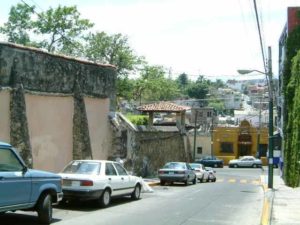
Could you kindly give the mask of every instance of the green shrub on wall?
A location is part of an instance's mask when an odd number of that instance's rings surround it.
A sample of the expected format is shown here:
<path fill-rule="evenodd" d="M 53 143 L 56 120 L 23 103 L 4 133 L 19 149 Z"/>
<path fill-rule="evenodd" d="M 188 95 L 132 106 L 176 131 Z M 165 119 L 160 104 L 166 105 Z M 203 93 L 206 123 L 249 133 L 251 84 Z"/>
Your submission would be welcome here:
<path fill-rule="evenodd" d="M 134 124 L 137 125 L 147 125 L 148 123 L 148 119 L 149 117 L 145 115 L 133 115 L 129 114 L 125 116 Z"/>
<path fill-rule="evenodd" d="M 291 69 L 291 74 L 289 82 L 286 89 L 286 97 L 290 97 L 287 105 L 289 112 L 287 120 L 286 138 L 285 147 L 286 151 L 285 152 L 285 180 L 287 184 L 292 187 L 295 187 L 299 185 L 299 175 L 300 167 L 298 162 L 300 159 L 300 50 L 297 54 L 291 61 L 292 68 Z"/>

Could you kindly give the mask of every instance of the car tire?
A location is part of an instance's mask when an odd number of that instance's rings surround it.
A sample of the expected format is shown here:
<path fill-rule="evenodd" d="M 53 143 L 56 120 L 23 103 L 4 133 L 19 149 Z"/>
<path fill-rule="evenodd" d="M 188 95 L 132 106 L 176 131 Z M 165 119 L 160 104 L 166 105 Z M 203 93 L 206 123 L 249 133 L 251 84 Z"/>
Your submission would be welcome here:
<path fill-rule="evenodd" d="M 236 164 L 234 164 L 233 167 L 236 168 L 239 166 Z"/>
<path fill-rule="evenodd" d="M 202 178 L 199 179 L 200 183 L 203 183 L 204 179 L 202 175 Z"/>
<path fill-rule="evenodd" d="M 109 189 L 105 189 L 102 194 L 99 200 L 99 202 L 100 206 L 105 207 L 106 207 L 110 204 L 111 198 L 111 191 Z"/>
<path fill-rule="evenodd" d="M 134 190 L 131 195 L 131 198 L 134 200 L 138 200 L 140 198 L 141 190 L 141 185 L 139 184 L 137 184 L 134 189 Z"/>
<path fill-rule="evenodd" d="M 214 167 L 217 168 L 218 166 L 218 164 L 214 164 Z"/>
<path fill-rule="evenodd" d="M 188 184 L 188 180 L 185 180 L 184 183 L 187 187 Z"/>
<path fill-rule="evenodd" d="M 165 185 L 165 181 L 164 180 L 160 180 L 160 185 L 163 186 Z"/>
<path fill-rule="evenodd" d="M 37 203 L 37 210 L 39 222 L 43 224 L 50 224 L 52 220 L 52 211 L 53 213 L 52 204 L 52 198 L 50 194 L 48 193 L 43 193 L 40 197 Z"/>
<path fill-rule="evenodd" d="M 194 186 L 197 182 L 197 177 L 195 177 L 193 181 Z"/>
<path fill-rule="evenodd" d="M 252 167 L 254 168 L 257 168 L 257 165 L 255 164 L 254 163 Z"/>

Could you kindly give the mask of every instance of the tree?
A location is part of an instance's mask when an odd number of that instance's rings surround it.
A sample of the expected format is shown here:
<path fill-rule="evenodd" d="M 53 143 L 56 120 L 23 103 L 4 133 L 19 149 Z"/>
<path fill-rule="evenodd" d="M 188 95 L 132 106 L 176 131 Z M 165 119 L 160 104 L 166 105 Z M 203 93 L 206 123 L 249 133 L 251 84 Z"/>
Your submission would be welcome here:
<path fill-rule="evenodd" d="M 40 43 L 41 47 L 45 48 L 49 52 L 59 52 L 66 53 L 72 56 L 76 51 L 75 49 L 79 47 L 79 39 L 83 36 L 83 32 L 94 26 L 88 19 L 80 19 L 80 14 L 75 6 L 68 7 L 64 6 L 59 6 L 55 9 L 51 8 L 44 12 L 40 13 L 38 19 L 34 23 L 34 31 L 36 34 L 40 34 L 46 37 Z"/>
<path fill-rule="evenodd" d="M 30 45 L 31 42 L 29 34 L 33 27 L 32 18 L 31 18 L 35 8 L 34 6 L 30 7 L 24 4 L 23 4 L 18 3 L 16 6 L 12 6 L 9 13 L 9 17 L 7 22 L 1 27 L 0 28 L 0 32 L 6 35 L 8 39 L 9 42 L 11 42 L 24 45 Z"/>
<path fill-rule="evenodd" d="M 17 6 L 13 6 L 10 11 L 8 21 L 0 28 L 0 32 L 8 36 L 8 41 L 29 46 L 44 48 L 49 52 L 57 52 L 75 56 L 78 56 L 81 51 L 81 42 L 84 31 L 85 31 L 94 25 L 89 20 L 80 18 L 80 14 L 75 6 L 68 7 L 64 6 L 60 6 L 55 9 L 51 8 L 44 12 L 38 14 L 34 11 L 35 7 L 24 4 L 17 4 Z M 34 13 L 39 16 L 34 17 Z"/>
<path fill-rule="evenodd" d="M 177 83 L 178 83 L 180 88 L 182 89 L 180 90 L 184 90 L 187 86 L 189 84 L 189 80 L 187 74 L 185 73 L 183 73 L 179 75 L 177 79 Z"/>
<path fill-rule="evenodd" d="M 144 62 L 143 58 L 136 55 L 133 50 L 129 45 L 127 37 L 120 34 L 109 35 L 104 32 L 98 32 L 94 34 L 90 33 L 86 38 L 87 42 L 85 46 L 85 57 L 94 62 L 101 63 L 106 63 L 118 66 L 117 67 L 117 71 L 119 76 L 127 76 L 131 72 L 133 72 L 139 69 L 138 67 Z"/>
<path fill-rule="evenodd" d="M 166 100 L 171 100 L 179 95 L 179 90 L 176 82 L 170 79 L 165 78 L 166 74 L 165 69 L 161 66 L 152 66 L 146 65 L 144 69 L 141 72 L 141 78 L 137 79 L 135 85 L 134 92 L 135 100 L 140 99 L 140 103 L 142 99 L 149 101 Z"/>

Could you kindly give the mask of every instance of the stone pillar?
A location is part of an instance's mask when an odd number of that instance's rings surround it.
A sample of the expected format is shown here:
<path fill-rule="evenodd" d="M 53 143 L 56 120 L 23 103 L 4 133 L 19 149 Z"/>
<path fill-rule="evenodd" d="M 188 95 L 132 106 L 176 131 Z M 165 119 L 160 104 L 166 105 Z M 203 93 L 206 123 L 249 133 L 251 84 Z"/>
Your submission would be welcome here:
<path fill-rule="evenodd" d="M 153 126 L 153 124 L 154 112 L 149 112 L 149 117 L 148 126 L 151 127 Z"/>
<path fill-rule="evenodd" d="M 75 81 L 74 90 L 74 105 L 73 126 L 73 159 L 92 159 L 92 151 L 89 133 L 88 122 L 87 118 L 85 105 L 83 95 L 82 97 L 80 86 L 78 82 L 79 81 Z"/>

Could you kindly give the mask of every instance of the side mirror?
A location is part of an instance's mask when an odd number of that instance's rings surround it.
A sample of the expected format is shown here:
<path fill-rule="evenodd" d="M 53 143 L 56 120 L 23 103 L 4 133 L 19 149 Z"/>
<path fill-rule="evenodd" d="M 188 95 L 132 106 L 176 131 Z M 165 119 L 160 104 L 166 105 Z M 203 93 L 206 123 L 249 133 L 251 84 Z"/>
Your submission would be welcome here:
<path fill-rule="evenodd" d="M 28 171 L 28 167 L 26 166 L 24 166 L 22 170 L 23 175 L 24 174 Z"/>

